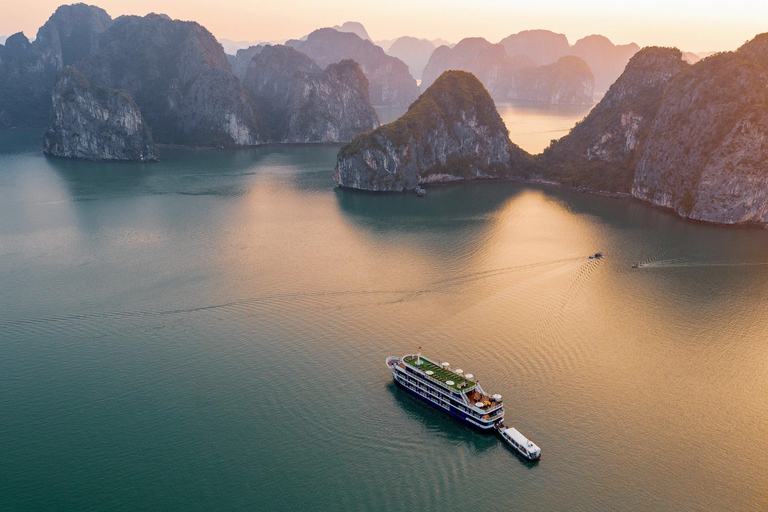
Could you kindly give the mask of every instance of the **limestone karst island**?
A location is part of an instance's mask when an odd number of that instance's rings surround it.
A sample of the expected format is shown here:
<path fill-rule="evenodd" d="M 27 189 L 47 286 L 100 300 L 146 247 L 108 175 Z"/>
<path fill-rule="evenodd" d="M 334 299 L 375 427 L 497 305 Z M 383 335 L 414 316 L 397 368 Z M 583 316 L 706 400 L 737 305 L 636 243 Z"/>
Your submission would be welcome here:
<path fill-rule="evenodd" d="M 0 6 L 0 511 L 380 511 L 445 510 L 750 512 L 768 510 L 768 38 L 768 6 L 752 0 L 620 3 L 597 0 L 519 2 L 490 0 L 348 1 L 275 0 L 202 2 L 101 0 L 97 5 L 36 0 Z"/>

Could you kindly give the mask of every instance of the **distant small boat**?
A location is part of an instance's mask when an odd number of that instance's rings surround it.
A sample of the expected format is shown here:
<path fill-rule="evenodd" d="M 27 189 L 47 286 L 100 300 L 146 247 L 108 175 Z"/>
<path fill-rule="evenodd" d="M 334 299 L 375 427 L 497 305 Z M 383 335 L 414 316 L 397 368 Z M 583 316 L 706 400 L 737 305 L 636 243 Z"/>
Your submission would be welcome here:
<path fill-rule="evenodd" d="M 600 259 L 603 257 L 603 253 L 602 252 L 598 252 L 593 255 L 589 256 L 589 259 Z"/>
<path fill-rule="evenodd" d="M 426 194 L 426 190 L 423 188 L 419 186 L 420 187 L 416 187 L 415 191 L 418 197 L 424 197 Z"/>
<path fill-rule="evenodd" d="M 639 268 L 639 264 L 637 263 L 636 263 L 631 266 L 632 269 L 636 269 Z"/>

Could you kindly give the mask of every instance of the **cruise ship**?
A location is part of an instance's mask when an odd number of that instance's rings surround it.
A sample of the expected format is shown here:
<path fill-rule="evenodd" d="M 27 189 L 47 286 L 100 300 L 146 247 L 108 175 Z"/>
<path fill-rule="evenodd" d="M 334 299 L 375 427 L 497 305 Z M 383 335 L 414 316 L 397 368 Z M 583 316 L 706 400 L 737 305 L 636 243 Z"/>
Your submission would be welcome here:
<path fill-rule="evenodd" d="M 386 363 L 393 375 L 396 382 L 413 394 L 449 414 L 475 427 L 485 430 L 493 429 L 495 423 L 502 421 L 504 416 L 502 397 L 498 394 L 490 395 L 484 391 L 472 374 L 466 374 L 460 369 L 452 369 L 448 362 L 438 363 L 424 357 L 417 353 L 400 358 L 392 356 L 386 359 Z"/>

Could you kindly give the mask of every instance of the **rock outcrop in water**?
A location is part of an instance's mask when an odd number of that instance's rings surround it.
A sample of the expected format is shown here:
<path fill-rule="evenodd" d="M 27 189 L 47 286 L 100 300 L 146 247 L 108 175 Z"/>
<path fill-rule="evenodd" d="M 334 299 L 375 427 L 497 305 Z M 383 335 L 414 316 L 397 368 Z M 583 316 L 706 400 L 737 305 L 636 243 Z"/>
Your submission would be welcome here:
<path fill-rule="evenodd" d="M 109 27 L 112 21 L 108 14 L 100 8 L 83 4 L 61 6 L 38 31 L 36 39 L 31 43 L 22 33 L 14 34 L 5 41 L 5 45 L 0 47 L 0 128 L 42 126 L 48 121 L 51 104 L 51 92 L 57 75 L 64 67 L 75 63 L 92 51 L 100 34 Z"/>
<path fill-rule="evenodd" d="M 595 108 L 564 137 L 552 143 L 539 159 L 547 179 L 570 185 L 594 190 L 629 193 L 641 148 L 659 108 L 665 91 L 674 77 L 690 66 L 683 61 L 679 50 L 667 48 L 647 48 L 642 50 L 631 59 L 625 71 Z"/>
<path fill-rule="evenodd" d="M 125 90 L 133 97 L 152 129 L 157 142 L 191 146 L 228 147 L 258 144 L 262 139 L 258 126 L 256 110 L 246 91 L 233 73 L 221 46 L 208 30 L 196 23 L 173 20 L 164 15 L 150 14 L 144 17 L 124 16 L 116 19 L 99 38 L 98 50 L 76 66 L 93 83 L 105 88 Z"/>
<path fill-rule="evenodd" d="M 479 78 L 496 101 L 523 100 L 559 104 L 592 104 L 594 78 L 588 66 L 578 57 L 564 57 L 553 64 L 538 67 L 530 57 L 521 54 L 510 56 L 501 44 L 493 44 L 482 38 L 466 38 L 452 48 L 442 46 L 434 51 L 423 73 L 422 88 L 428 87 L 436 77 L 446 70 L 462 70 L 472 73 Z"/>
<path fill-rule="evenodd" d="M 331 64 L 347 59 L 353 60 L 359 64 L 369 83 L 369 93 L 371 101 L 374 105 L 399 106 L 407 106 L 417 98 L 419 90 L 415 80 L 408 71 L 407 65 L 397 58 L 387 55 L 383 49 L 353 33 L 340 32 L 331 28 L 324 28 L 312 32 L 305 41 L 295 40 L 288 41 L 286 45 L 294 47 L 311 58 L 320 66 L 324 68 Z"/>
<path fill-rule="evenodd" d="M 276 142 L 347 142 L 360 133 L 372 130 L 378 126 L 378 118 L 368 96 L 368 82 L 357 63 L 348 59 L 332 65 L 323 70 L 307 56 L 291 47 L 277 45 L 266 47 L 251 60 L 244 83 L 257 105 L 270 140 Z"/>
<path fill-rule="evenodd" d="M 0 50 L 0 128 L 16 126 L 45 126 L 51 111 L 51 95 L 56 76 L 65 66 L 74 65 L 94 85 L 107 89 L 125 90 L 134 98 L 159 142 L 199 146 L 224 147 L 260 143 L 256 112 L 246 92 L 234 75 L 220 45 L 207 30 L 195 23 L 172 20 L 165 15 L 124 16 L 113 21 L 103 9 L 82 4 L 59 7 L 38 33 L 32 44 L 22 33 L 12 36 Z"/>
<path fill-rule="evenodd" d="M 92 160 L 153 161 L 158 159 L 157 149 L 152 138 L 151 131 L 144 121 L 137 105 L 126 92 L 107 89 L 91 85 L 78 71 L 70 67 L 61 73 L 53 89 L 53 107 L 50 121 L 44 139 L 44 152 L 52 156 Z"/>
<path fill-rule="evenodd" d="M 727 224 L 742 223 L 768 224 L 768 34 L 762 34 L 733 52 L 719 54 L 700 61 L 676 77 L 667 89 L 649 133 L 639 160 L 632 185 L 632 192 L 635 197 L 671 209 L 686 218 Z"/>
<path fill-rule="evenodd" d="M 507 130 L 495 107 L 492 99 L 479 80 L 471 74 L 461 71 L 451 71 L 445 73 L 411 105 L 406 114 L 394 122 L 357 137 L 339 152 L 334 178 L 341 186 L 370 191 L 397 191 L 412 190 L 424 183 L 513 176 L 527 172 L 528 155 L 510 142 Z"/>
<path fill-rule="evenodd" d="M 679 49 L 646 48 L 633 57 L 622 75 L 595 109 L 565 137 L 548 148 L 538 160 L 541 177 L 598 192 L 628 193 L 637 198 L 674 211 L 685 218 L 725 224 L 751 223 L 768 225 L 768 34 L 762 34 L 735 52 L 717 54 L 691 65 L 685 62 Z"/>

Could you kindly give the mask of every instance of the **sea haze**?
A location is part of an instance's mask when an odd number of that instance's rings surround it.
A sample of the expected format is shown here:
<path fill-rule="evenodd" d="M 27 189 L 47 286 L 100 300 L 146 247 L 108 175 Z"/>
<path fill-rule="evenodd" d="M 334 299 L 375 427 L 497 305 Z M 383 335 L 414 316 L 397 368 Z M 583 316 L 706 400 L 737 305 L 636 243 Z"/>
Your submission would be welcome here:
<path fill-rule="evenodd" d="M 0 507 L 4 510 L 413 510 L 494 510 L 753 511 L 765 508 L 768 491 L 768 339 L 768 233 L 758 229 L 728 229 L 692 223 L 637 202 L 505 182 L 429 187 L 427 197 L 364 194 L 335 188 L 332 176 L 338 145 L 270 146 L 237 151 L 163 150 L 158 164 L 108 164 L 45 159 L 37 132 L 0 132 Z M 424 354 L 474 373 L 488 391 L 504 395 L 508 423 L 533 439 L 544 451 L 539 464 L 526 464 L 494 435 L 476 432 L 430 408 L 394 386 L 383 360 L 415 351 L 421 345 Z M 500 108 L 514 140 L 535 153 L 587 112 L 545 113 L 512 106 Z M 586 258 L 601 250 L 603 260 Z"/>

